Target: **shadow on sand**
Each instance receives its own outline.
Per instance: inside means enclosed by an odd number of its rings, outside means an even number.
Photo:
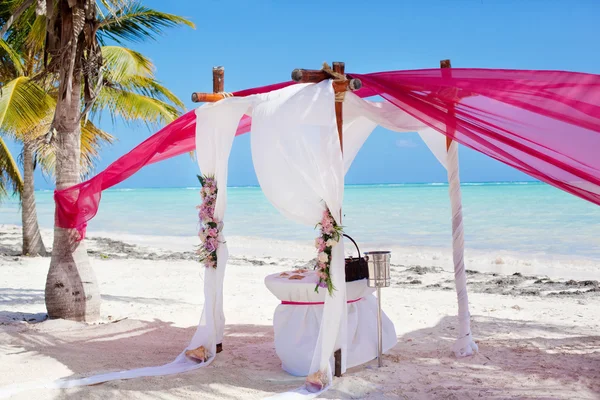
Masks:
[[[454,337],[455,317],[442,318],[435,326],[407,333],[399,337],[397,346],[384,357],[384,367],[378,370],[373,363],[350,369],[342,380],[337,380],[335,387],[320,398],[433,398],[437,399],[500,398],[570,398],[573,386],[600,396],[600,336],[577,336],[568,326],[542,325],[532,322],[474,316],[473,330],[481,353],[465,359],[456,359],[450,350]],[[124,320],[116,323],[90,326],[53,321],[17,329],[2,329],[2,348],[7,361],[13,355],[52,358],[72,371],[71,379],[98,373],[159,365],[172,361],[187,344],[196,327],[183,328],[160,320],[148,321]],[[294,389],[303,383],[303,378],[293,377],[282,371],[274,349],[272,325],[228,325],[225,332],[224,351],[209,367],[178,375],[109,382],[97,386],[68,389],[55,392],[58,399],[82,399],[131,398],[158,399],[171,398],[236,399],[243,393],[243,399],[261,398],[268,394]],[[28,290],[0,289],[0,307],[6,295],[29,303],[44,293]],[[380,389],[384,381],[389,388],[390,380],[396,383],[392,391]]]

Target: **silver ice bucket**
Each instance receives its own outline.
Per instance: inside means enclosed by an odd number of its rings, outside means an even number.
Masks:
[[[390,267],[391,251],[372,251],[364,253],[367,260],[369,276],[368,279],[368,287],[373,287],[377,288],[390,286]]]

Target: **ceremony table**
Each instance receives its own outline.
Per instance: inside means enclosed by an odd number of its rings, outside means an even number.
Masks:
[[[265,277],[265,285],[281,302],[276,308],[273,320],[276,352],[282,363],[282,369],[295,376],[304,376],[308,375],[319,332],[327,289],[319,289],[318,293],[314,290],[319,278],[315,270],[296,270],[272,274]],[[377,300],[373,293],[375,289],[367,287],[367,280],[364,279],[346,283],[347,297],[347,322],[348,342],[347,369],[370,361],[377,358]],[[382,312],[383,342],[383,351],[385,352],[394,347],[397,342],[396,332],[392,321]]]

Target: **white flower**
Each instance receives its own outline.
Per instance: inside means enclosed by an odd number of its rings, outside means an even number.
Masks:
[[[326,246],[329,247],[334,247],[338,242],[333,239],[328,239],[326,243]]]
[[[328,255],[324,252],[322,252],[318,254],[318,261],[325,263],[329,260],[329,259]]]

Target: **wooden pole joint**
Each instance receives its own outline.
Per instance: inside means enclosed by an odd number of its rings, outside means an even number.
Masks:
[[[333,81],[332,85],[336,94],[340,93],[344,93],[349,90],[354,91],[360,89],[362,86],[360,79],[349,79],[345,76],[344,71],[345,66],[343,62],[333,62],[331,69],[326,63],[321,70],[295,69],[291,73],[292,80],[298,83],[317,83],[327,79],[332,79]],[[341,95],[336,97],[337,101],[343,101],[343,95]]]
[[[192,93],[191,98],[192,102],[198,103],[201,102],[216,102],[221,100],[227,97],[231,97],[233,96],[229,93],[224,92],[224,66],[214,66],[213,69],[213,93],[197,92]]]

